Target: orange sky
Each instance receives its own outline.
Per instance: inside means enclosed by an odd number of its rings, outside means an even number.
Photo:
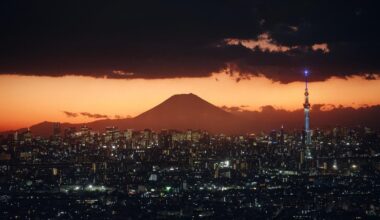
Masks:
[[[256,110],[265,105],[272,105],[278,108],[293,110],[302,107],[304,83],[299,82],[287,84],[274,83],[263,77],[256,77],[249,80],[242,80],[238,83],[231,77],[224,74],[215,74],[211,77],[205,78],[183,78],[148,80],[140,79],[124,80],[96,78],[75,76],[57,77],[43,77],[8,75],[0,75],[0,131],[30,126],[42,121],[81,122],[91,121],[95,119],[80,116],[75,118],[68,117],[61,111],[98,113],[108,115],[112,118],[116,115],[124,116],[135,116],[153,107],[174,94],[191,92],[218,106],[234,106],[247,105],[246,109]],[[367,81],[359,77],[351,77],[346,80],[333,78],[323,82],[310,83],[310,100],[311,104],[323,103],[356,107],[366,104],[371,105],[380,104],[380,80]]]

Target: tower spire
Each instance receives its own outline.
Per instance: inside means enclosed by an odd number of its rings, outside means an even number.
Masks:
[[[308,70],[306,70],[304,71],[305,79],[305,94],[304,92],[305,97],[304,108],[305,126],[305,143],[307,146],[311,145],[311,140],[310,121],[310,105],[309,101],[308,82],[308,77],[309,73]]]

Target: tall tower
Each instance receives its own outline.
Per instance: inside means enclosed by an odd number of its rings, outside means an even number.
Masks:
[[[304,92],[305,97],[304,108],[305,126],[305,142],[306,146],[310,146],[311,144],[311,140],[310,121],[310,105],[309,101],[308,82],[308,74],[309,74],[308,70],[306,70],[304,71],[305,79],[305,94]]]

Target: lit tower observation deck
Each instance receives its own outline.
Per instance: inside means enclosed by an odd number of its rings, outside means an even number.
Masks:
[[[303,105],[304,107],[305,127],[304,125],[305,131],[305,143],[307,147],[311,145],[311,139],[310,120],[310,105],[309,101],[308,82],[308,77],[309,73],[308,70],[306,70],[304,71],[305,79],[305,94],[304,92],[305,97],[305,101]]]

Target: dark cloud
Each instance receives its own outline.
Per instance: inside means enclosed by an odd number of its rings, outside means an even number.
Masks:
[[[224,105],[219,108],[221,108],[226,111],[228,112],[232,112],[245,111],[245,108],[249,107],[248,105],[232,106],[228,106]]]
[[[273,107],[274,106],[269,105],[264,106],[260,107],[261,112],[272,112],[277,110]]]
[[[310,113],[311,122],[310,122],[312,129],[321,128],[330,128],[336,126],[344,126],[351,127],[360,125],[379,130],[380,128],[380,120],[378,116],[380,113],[380,105],[368,106],[365,105],[358,108],[340,106],[336,106],[329,104],[316,104],[312,106]],[[259,111],[233,111],[232,113],[244,117],[246,121],[250,122],[254,128],[255,131],[266,130],[268,131],[274,128],[280,128],[283,124],[287,130],[292,129],[301,129],[304,122],[303,109],[299,109],[294,111],[289,111],[282,109],[277,109],[272,106],[265,106]]]
[[[241,107],[237,106],[229,106],[231,107],[224,105],[220,107],[222,108],[222,109],[228,112],[235,112],[242,111],[245,110]]]
[[[83,116],[96,119],[104,118],[108,118],[108,116],[103,114],[95,114],[97,113],[93,114],[88,112],[82,112],[78,113],[66,111],[63,111],[64,114],[68,117],[77,117],[81,115],[82,116]]]
[[[86,112],[83,112],[79,113],[83,116],[87,116],[86,117],[98,119],[103,118],[108,118],[108,117],[107,115],[99,114],[94,114]]]
[[[68,117],[77,117],[78,115],[78,113],[71,112],[67,111],[63,111],[64,114]]]
[[[198,77],[209,76],[213,73],[225,70],[240,73],[236,81],[262,74],[274,80],[286,83],[303,79],[301,73],[305,67],[312,69],[311,80],[324,80],[332,76],[344,77],[357,74],[361,75],[367,79],[373,79],[380,71],[378,56],[380,45],[377,39],[379,32],[378,22],[380,18],[376,1],[365,0],[361,1],[294,0],[290,1],[250,1],[246,0],[238,1],[217,0],[205,1],[177,1],[173,0],[155,1],[103,1],[99,0],[85,1],[35,1],[5,0],[0,2],[0,23],[2,30],[0,37],[0,74],[9,74],[61,76],[68,74],[115,78],[149,78]],[[266,32],[268,42],[286,50],[276,51],[263,50],[260,46],[251,48],[241,43],[232,45],[227,43],[226,39],[244,40],[248,42],[256,41]],[[314,45],[327,45],[328,50],[321,49],[321,46],[313,47]]]
[[[324,108],[323,107],[327,106],[324,104],[316,104],[312,105],[312,108],[310,108],[314,111],[320,111]],[[333,108],[335,108],[334,106]]]
[[[370,74],[366,74],[364,75],[365,79],[370,80],[375,80],[379,78],[379,77],[380,76],[376,75],[369,73]]]
[[[115,115],[114,118],[117,119],[124,119],[133,118],[129,115],[123,116],[119,115]]]

